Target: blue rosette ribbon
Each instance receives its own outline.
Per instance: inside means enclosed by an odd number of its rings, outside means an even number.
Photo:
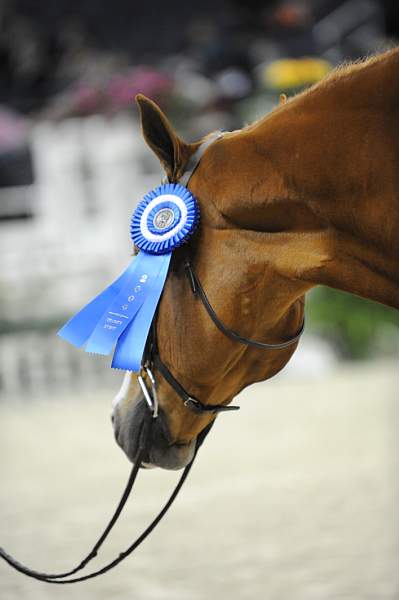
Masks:
[[[197,202],[189,190],[179,184],[163,184],[148,193],[138,205],[132,217],[130,231],[133,242],[140,250],[120,277],[83,308],[60,329],[58,335],[76,347],[80,347],[86,344],[85,351],[94,353],[108,355],[115,348],[112,364],[113,368],[138,372],[141,367],[143,353],[148,335],[167,276],[173,250],[187,241],[194,231],[198,223],[199,213]]]

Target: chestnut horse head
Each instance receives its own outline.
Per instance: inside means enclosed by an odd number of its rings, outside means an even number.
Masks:
[[[200,205],[201,219],[197,232],[187,245],[175,251],[156,320],[156,335],[161,360],[177,381],[193,396],[208,405],[229,404],[236,394],[251,383],[269,378],[282,369],[297,346],[268,350],[238,343],[222,333],[192,290],[184,266],[188,257],[218,318],[230,329],[244,337],[274,344],[296,337],[303,319],[304,293],[314,286],[322,283],[399,309],[399,168],[399,49],[394,49],[382,55],[338,70],[314,87],[281,104],[266,117],[242,130],[224,134],[207,148],[188,185]],[[193,414],[158,369],[155,374],[159,385],[160,417],[154,424],[148,463],[168,468],[180,468],[190,461],[198,434],[214,419],[214,414]],[[171,181],[179,181],[200,144],[186,144],[177,136],[168,120],[154,103],[139,95],[138,101],[145,140],[158,157]],[[115,433],[118,441],[128,456],[133,460],[144,412],[144,402],[135,383],[127,376],[114,409]]]
[[[245,176],[245,166],[239,157],[231,154],[231,145],[225,143],[232,134],[224,134],[207,148],[188,184],[199,204],[201,217],[199,229],[187,245],[175,251],[159,308],[156,323],[156,336],[161,360],[183,388],[205,405],[227,405],[245,386],[272,376],[284,367],[294,351],[296,343],[287,348],[266,350],[238,343],[223,334],[210,318],[203,305],[193,293],[184,263],[189,259],[218,318],[230,329],[248,338],[272,344],[282,342],[297,332],[303,319],[303,290],[297,291],[294,303],[291,294],[287,295],[286,283],[272,267],[266,268],[260,239],[256,232],[239,226],[223,214],[223,204],[234,199],[240,179]],[[160,413],[154,424],[148,463],[166,468],[177,469],[186,465],[192,458],[197,436],[215,417],[214,413],[197,414],[189,409],[161,373],[156,372]],[[204,140],[194,144],[186,144],[175,133],[170,123],[157,105],[143,96],[138,96],[144,139],[159,158],[170,181],[178,181],[185,171],[188,161]],[[127,377],[121,394],[114,406],[114,425],[117,440],[131,460],[135,457],[141,422],[147,409],[140,389],[132,377]],[[243,198],[243,207],[248,199]]]

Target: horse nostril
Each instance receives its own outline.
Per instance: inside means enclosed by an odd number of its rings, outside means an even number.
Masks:
[[[120,427],[114,413],[112,413],[110,419],[111,417],[111,421],[113,429],[114,436],[117,442],[119,443],[119,441],[118,439]]]

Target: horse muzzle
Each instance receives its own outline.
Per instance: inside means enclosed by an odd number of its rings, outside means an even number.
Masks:
[[[146,468],[157,467],[172,470],[182,469],[191,461],[194,455],[196,444],[195,439],[186,444],[181,444],[172,440],[169,430],[165,413],[161,409],[157,417],[153,419],[145,400],[143,396],[126,410],[116,405],[113,412],[113,424],[115,439],[130,461],[134,463],[141,445],[145,444],[145,449],[142,466]]]

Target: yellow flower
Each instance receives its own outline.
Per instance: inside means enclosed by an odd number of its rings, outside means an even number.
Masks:
[[[299,59],[283,59],[275,61],[266,67],[263,73],[263,82],[269,87],[276,89],[283,89],[295,87],[300,87],[315,83],[321,79],[332,69],[332,65],[327,61],[316,58],[306,57]]]

